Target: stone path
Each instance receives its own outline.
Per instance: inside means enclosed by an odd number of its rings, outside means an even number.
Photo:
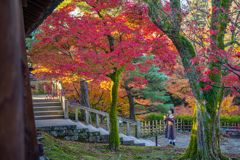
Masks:
[[[222,152],[236,154],[240,154],[240,139],[234,138],[223,138],[223,141],[220,142],[220,147],[222,151]],[[184,133],[177,133],[176,142],[176,147],[183,148],[187,148],[189,144],[190,140],[190,134]],[[161,146],[165,146],[169,144],[169,143],[164,137],[164,135],[160,135],[162,136],[158,136],[158,144]],[[153,137],[148,139],[152,140],[151,141],[155,142],[155,137]]]

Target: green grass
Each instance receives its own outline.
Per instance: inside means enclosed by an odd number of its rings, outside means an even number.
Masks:
[[[42,131],[44,139],[40,141],[42,142],[44,147],[46,147],[45,151],[45,155],[50,159],[55,160],[75,160],[79,159],[90,160],[96,160],[117,159],[121,160],[136,159],[161,159],[165,160],[169,159],[176,159],[176,157],[182,153],[184,153],[185,149],[181,149],[172,147],[173,146],[157,147],[125,146],[121,145],[119,151],[108,150],[108,144],[81,143],[83,142],[70,141],[59,139],[54,138],[43,132]],[[121,158],[119,158],[120,156],[121,154]]]
[[[79,159],[84,160],[101,160],[112,159],[127,160],[142,159],[146,160],[150,159],[161,160],[173,160],[177,159],[177,157],[185,152],[185,149],[177,148],[170,145],[161,147],[133,146],[125,146],[121,145],[119,151],[108,150],[108,144],[87,143],[57,139],[41,131],[43,137],[45,137],[41,141],[46,148],[44,152],[46,157],[52,160],[75,160]],[[228,154],[224,154],[227,156],[233,158],[233,157],[239,159],[240,155]]]

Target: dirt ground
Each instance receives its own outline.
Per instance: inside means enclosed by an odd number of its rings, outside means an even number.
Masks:
[[[238,138],[223,138],[220,142],[220,147],[222,151],[222,152],[236,154],[240,154],[240,139]],[[180,148],[187,148],[190,141],[190,134],[184,133],[177,133],[175,145]],[[169,143],[164,137],[164,135],[160,135],[162,136],[158,136],[158,144],[161,146],[165,146],[169,144]],[[155,142],[155,137],[151,137],[153,138],[148,138],[151,140]]]

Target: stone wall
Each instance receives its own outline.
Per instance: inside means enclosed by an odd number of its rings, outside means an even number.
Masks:
[[[68,140],[84,142],[101,143],[108,143],[109,141],[109,135],[100,135],[100,132],[92,132],[87,129],[89,128],[80,128],[82,129],[76,128],[76,125],[71,125],[69,126],[60,126],[42,127],[38,127],[37,130],[39,131],[43,131],[49,134],[54,137]]]

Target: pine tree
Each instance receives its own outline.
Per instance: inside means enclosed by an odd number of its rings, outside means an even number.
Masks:
[[[165,76],[162,72],[161,74],[160,69],[155,66],[155,64],[150,64],[152,65],[148,65],[149,68],[147,72],[141,72],[141,68],[137,67],[136,68],[136,69],[132,71],[128,71],[126,78],[124,80],[124,87],[127,92],[128,96],[129,103],[130,109],[130,119],[136,120],[135,119],[135,105],[139,105],[146,108],[149,111],[159,111],[163,113],[166,113],[169,108],[173,106],[172,104],[165,104],[165,102],[169,101],[170,97],[165,95],[167,91],[165,89],[167,86],[166,81],[168,81],[168,76]],[[132,62],[133,64],[138,65],[144,64],[146,65],[145,61],[148,59],[153,59],[153,56],[149,57],[145,56],[137,58],[135,58]],[[140,103],[140,101],[136,102],[138,99],[149,100],[149,103],[147,104]],[[136,77],[140,77],[137,80]],[[143,82],[145,81],[146,83]]]

